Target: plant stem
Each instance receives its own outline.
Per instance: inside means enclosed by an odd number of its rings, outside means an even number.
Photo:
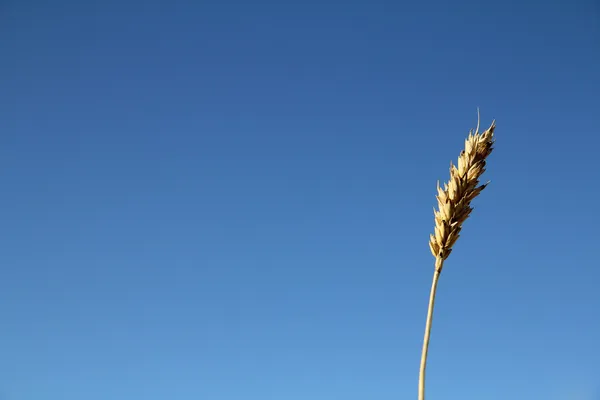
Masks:
[[[436,293],[438,281],[440,276],[444,260],[440,257],[436,257],[435,268],[432,284],[429,301],[425,332],[421,359],[419,381],[418,400],[425,400],[425,379],[426,367],[430,337]]]

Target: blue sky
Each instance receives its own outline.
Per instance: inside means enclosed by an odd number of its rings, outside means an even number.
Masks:
[[[447,179],[449,162],[456,159],[480,106],[483,126],[497,119],[497,144],[484,177],[493,182],[474,203],[475,210],[441,276],[427,373],[430,399],[508,399],[597,400],[600,395],[600,310],[597,214],[600,68],[600,7],[592,1],[531,2],[274,1],[168,2],[127,0],[96,2],[7,0],[0,7],[1,82],[0,101],[0,400],[111,400],[115,399],[300,400],[415,399],[427,298],[434,264],[426,243],[433,228],[435,181]]]

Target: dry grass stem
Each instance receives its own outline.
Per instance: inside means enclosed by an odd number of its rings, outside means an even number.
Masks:
[[[428,308],[420,368],[418,400],[425,400],[425,375],[435,298],[439,277],[445,261],[450,254],[453,247],[460,235],[462,225],[472,212],[471,202],[488,184],[479,185],[479,179],[485,171],[486,159],[493,151],[495,122],[483,133],[479,133],[479,121],[476,130],[470,131],[465,143],[465,148],[460,154],[457,166],[450,164],[450,180],[441,188],[438,181],[437,194],[438,210],[434,209],[435,221],[434,234],[430,235],[429,245],[432,253],[435,258],[435,267]]]

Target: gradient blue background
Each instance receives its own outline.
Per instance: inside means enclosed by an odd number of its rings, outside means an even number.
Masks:
[[[431,400],[598,399],[600,386],[600,333],[598,175],[600,64],[600,6],[594,1],[527,2],[275,1],[170,2],[147,1],[6,1],[0,4],[0,129],[0,400],[108,400],[119,399],[294,400],[415,399],[420,351],[433,262],[428,247],[436,180],[447,180],[449,160],[456,159],[480,106],[484,128],[497,118],[497,143],[485,177],[493,182],[479,199],[441,278],[428,373],[428,393]]]

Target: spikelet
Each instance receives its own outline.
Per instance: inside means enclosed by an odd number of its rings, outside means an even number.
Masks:
[[[470,131],[465,143],[465,148],[460,154],[457,165],[450,164],[450,180],[441,187],[438,181],[437,190],[437,196],[438,210],[434,209],[435,223],[434,234],[430,235],[429,246],[434,257],[441,262],[436,262],[436,267],[441,271],[443,261],[450,255],[453,246],[459,237],[462,225],[472,211],[471,202],[488,184],[479,185],[479,178],[485,171],[486,159],[493,150],[495,121],[484,133],[478,133],[479,127],[474,131]]]

